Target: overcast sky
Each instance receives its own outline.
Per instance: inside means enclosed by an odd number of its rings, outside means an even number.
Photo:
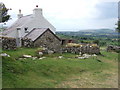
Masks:
[[[17,18],[18,10],[20,9],[22,10],[22,14],[25,15],[32,14],[35,7],[37,5],[41,8],[43,9],[43,14],[45,18],[55,26],[56,30],[74,30],[91,29],[108,28],[113,29],[116,27],[115,24],[117,22],[118,12],[118,1],[120,0],[0,0],[0,2],[3,2],[6,6],[8,8],[13,8],[11,9],[13,10],[9,11],[9,15],[10,14],[12,18],[7,24],[9,27]]]

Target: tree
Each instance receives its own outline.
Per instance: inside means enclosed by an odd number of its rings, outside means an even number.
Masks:
[[[7,13],[9,9],[6,8],[5,4],[1,3],[0,4],[0,23],[3,23],[9,20],[10,19],[10,15],[7,14],[9,13]]]
[[[99,45],[100,41],[99,43],[99,40],[94,40],[93,43],[94,43],[98,45]]]

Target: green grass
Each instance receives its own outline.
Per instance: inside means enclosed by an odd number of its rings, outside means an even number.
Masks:
[[[16,50],[4,50],[1,52],[9,54],[11,57],[17,58],[25,54],[35,56],[36,54],[36,52],[38,48],[19,48]]]
[[[85,73],[93,73],[88,77],[92,77],[94,79],[99,80],[99,82],[103,82],[108,77],[112,75],[108,74],[107,74],[102,71],[107,70],[109,70],[108,71],[114,68],[115,70],[116,68],[110,63],[106,62],[106,60],[109,60],[114,62],[114,60],[117,56],[117,53],[112,53],[112,56],[111,53],[103,51],[102,54],[105,54],[105,56],[102,56],[92,57],[88,59],[81,59],[73,58],[77,55],[68,53],[62,54],[64,55],[60,54],[45,55],[46,58],[45,58],[41,60],[38,59],[34,60],[31,58],[20,60],[16,59],[20,56],[24,54],[29,54],[33,56],[35,56],[36,48],[32,49],[23,48],[15,51],[2,51],[5,52],[11,55],[11,57],[3,57],[2,61],[3,65],[3,74],[2,72],[3,78],[3,88],[51,88],[58,87],[62,82],[67,80],[73,77],[74,76],[84,76]],[[57,57],[62,55],[63,56],[63,58],[61,59]],[[75,79],[75,81],[79,80],[80,79]],[[97,61],[100,60],[101,62]],[[67,85],[70,87],[72,86]],[[60,87],[62,87],[61,85]]]

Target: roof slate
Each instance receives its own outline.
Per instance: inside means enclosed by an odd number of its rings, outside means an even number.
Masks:
[[[40,36],[47,30],[49,29],[47,28],[36,28],[34,29],[25,36],[25,38],[28,38],[32,40],[33,41],[34,41]]]
[[[2,33],[7,34],[8,34],[8,33],[13,31],[16,30],[17,27],[21,27],[25,24],[32,20],[32,16],[33,18],[32,14],[30,15],[24,16],[19,19],[14,23],[13,24],[12,26],[8,28]]]

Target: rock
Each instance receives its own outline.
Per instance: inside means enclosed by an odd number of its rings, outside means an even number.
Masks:
[[[24,58],[31,58],[33,56],[29,55],[23,55]]]
[[[3,54],[0,54],[0,56],[9,57],[11,56],[5,53],[1,53]]]
[[[98,56],[95,54],[91,55],[94,56]]]
[[[43,52],[38,52],[38,54],[42,56],[43,54]]]
[[[83,54],[83,57],[87,58],[91,57],[91,55],[85,54]]]
[[[60,59],[64,57],[62,56],[57,57],[60,58]]]
[[[41,60],[47,57],[40,57],[42,58],[38,58]]]
[[[55,51],[49,50],[48,49],[48,54],[53,54],[54,52]]]
[[[22,60],[24,58],[20,58],[17,60]]]
[[[37,57],[33,57],[33,60],[37,59]]]
[[[44,58],[39,58],[41,60]]]
[[[42,57],[43,59],[47,57]]]
[[[85,57],[78,57],[78,59],[85,59]]]
[[[44,50],[42,50],[43,55],[44,54],[48,54],[48,50],[46,49]]]
[[[79,52],[79,55],[82,55],[82,52]]]

